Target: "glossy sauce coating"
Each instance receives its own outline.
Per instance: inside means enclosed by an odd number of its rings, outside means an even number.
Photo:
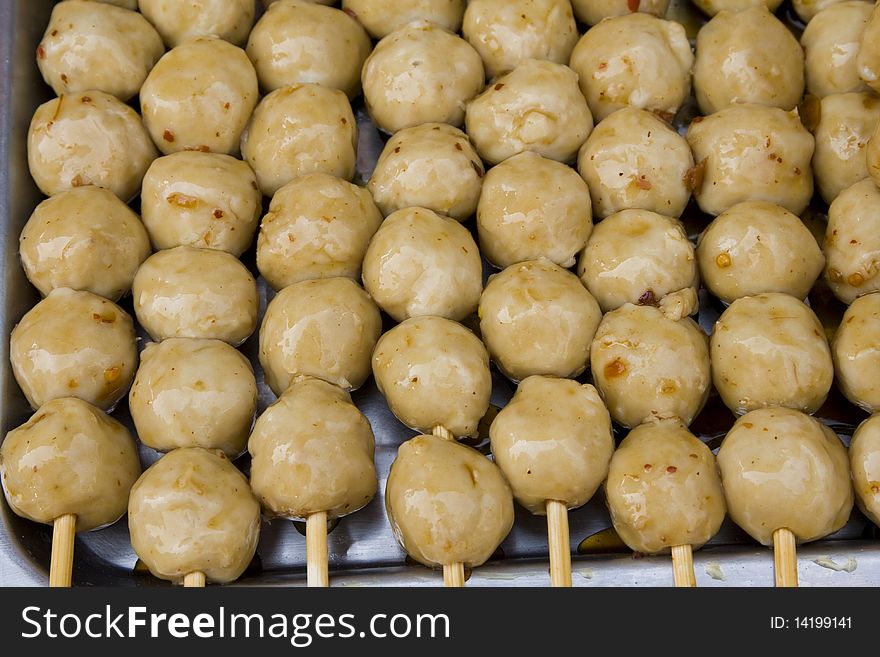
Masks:
[[[139,0],[138,5],[139,10],[157,29],[170,48],[201,37],[218,37],[240,47],[244,42],[254,22],[255,8],[253,0],[189,0],[185,2],[170,2],[166,0]]]
[[[835,369],[836,383],[845,396],[853,403],[869,412],[880,410],[880,382],[877,377],[877,373],[880,368],[880,294],[875,293],[859,297],[847,309],[835,334],[831,346]]]
[[[853,435],[849,450],[850,462],[856,502],[860,510],[876,524],[880,526],[880,422],[877,415],[873,416],[860,424]]]
[[[805,53],[806,91],[818,98],[831,94],[864,91],[869,88],[860,77],[857,60],[864,32],[873,7],[873,3],[854,0],[832,4],[816,14],[804,30],[801,40]]]
[[[845,303],[850,303],[858,297],[880,289],[880,233],[877,229],[880,216],[880,189],[872,179],[860,181],[840,193],[830,206],[823,249],[826,259],[825,277],[834,294]]]
[[[416,21],[427,21],[452,32],[457,32],[461,26],[465,7],[465,0],[342,0],[342,8],[353,15],[365,27],[372,37],[379,39],[396,30]],[[333,4],[326,0],[321,4]]]

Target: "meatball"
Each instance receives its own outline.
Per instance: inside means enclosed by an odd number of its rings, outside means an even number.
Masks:
[[[260,189],[266,196],[272,196],[283,186],[295,178],[318,172],[351,180],[355,172],[358,129],[350,103],[344,93],[315,84],[287,86],[272,92],[262,99],[242,136],[241,147],[242,156],[255,171]]]
[[[298,282],[285,288],[269,304],[260,329],[260,362],[265,372],[266,382],[278,397],[298,376],[307,375],[322,379],[348,390],[359,388],[369,376],[371,355],[381,332],[381,319],[379,311],[365,291],[349,278],[330,278]]]
[[[810,201],[813,191],[811,160],[814,150],[814,139],[802,124],[796,110],[788,112],[778,108],[742,104],[731,106],[707,117],[694,119],[687,132],[687,139],[702,170],[702,184],[693,189],[699,207],[708,214],[717,215],[741,201],[765,201],[778,204],[799,215]]]
[[[331,519],[344,516],[363,508],[373,497],[377,489],[377,478],[374,463],[374,436],[368,421],[352,402],[349,393],[332,384],[308,376],[296,380],[258,419],[248,444],[251,457],[251,484],[255,494],[270,514],[288,518],[305,518],[314,513],[325,511]]]
[[[89,1],[100,2],[113,5],[127,9],[132,10],[138,10],[138,0],[86,0]]]
[[[480,196],[484,167],[468,138],[461,130],[445,124],[428,123],[419,126],[403,129],[391,137],[381,153],[368,185],[376,203],[386,216],[398,210],[409,207],[423,207],[463,222],[474,214]]]
[[[277,290],[304,280],[342,276],[359,279],[363,260],[370,240],[382,222],[382,216],[368,191],[346,181],[324,173],[313,173],[291,181],[276,192],[261,225],[257,243],[257,267],[268,283]]]
[[[589,362],[590,346],[602,316],[599,305],[575,275],[546,260],[532,260],[513,265],[491,278],[480,300],[479,313],[481,334],[491,356],[506,375],[517,381],[538,374],[566,377],[576,376],[585,370]]]
[[[852,0],[833,4],[817,13],[804,30],[801,40],[805,55],[806,91],[817,97],[833,94],[868,90],[867,84],[860,78],[857,58],[865,29],[873,7],[873,3]]]
[[[569,380],[538,376],[532,376],[522,381],[512,399],[497,415],[490,428],[491,447],[495,461],[505,475],[518,502],[534,514],[545,515],[547,500],[561,501],[569,509],[578,508],[590,500],[606,477],[614,446],[610,417],[595,388],[591,385]]]
[[[196,447],[173,450],[147,469],[132,488],[128,506],[128,520],[132,547],[140,559],[156,577],[179,583],[189,574],[201,571],[209,582],[226,583],[237,579],[251,562],[259,539],[260,521],[260,507],[251,490],[247,480],[222,454]]]
[[[575,257],[584,247],[593,229],[590,192],[586,184],[570,167],[532,152],[526,151],[508,159],[489,170],[484,179],[477,208],[477,227],[482,255],[501,268],[523,261],[542,257],[567,268],[575,264]]]
[[[880,350],[877,345],[880,334],[880,294],[868,294],[857,299],[848,307],[834,336],[831,346],[837,384],[846,397],[853,403],[869,412],[880,410],[880,383],[875,375],[880,368]]]
[[[824,97],[820,102],[820,120],[814,131],[815,145],[813,168],[817,185],[824,200],[829,204],[844,190],[869,176],[866,147],[870,138],[880,122],[880,100],[872,92],[835,94]]]
[[[580,258],[578,272],[585,285],[595,297],[604,313],[628,303],[638,303],[642,305],[656,305],[667,295],[691,288],[696,293],[698,277],[695,253],[682,224],[677,220],[645,210],[623,210],[607,218],[596,226]]]
[[[769,11],[774,11],[782,4],[782,0],[693,0],[694,4],[709,16],[713,16],[722,11],[736,12],[757,6],[765,6]]]
[[[375,123],[381,129],[393,133],[401,129],[431,122],[445,123],[455,126],[461,125],[464,118],[465,103],[483,90],[485,74],[480,56],[466,41],[438,26],[424,22],[416,22],[394,31],[381,40],[367,59],[362,70],[363,93],[367,107]]]
[[[832,384],[833,367],[830,349],[821,323],[811,309],[795,297],[779,293],[767,293],[736,299],[721,316],[715,326],[710,343],[713,381],[725,405],[738,414],[769,406],[781,406],[811,413],[817,411],[825,400]]]
[[[864,31],[856,62],[859,75],[874,91],[880,93],[880,12],[875,5]]]
[[[24,424],[7,433],[0,449],[0,473],[7,502],[16,514],[40,523],[51,524],[56,518],[68,514],[76,514],[76,531],[88,531],[112,524],[124,514],[130,489],[141,472],[135,441],[124,426],[95,407],[77,398],[58,398],[47,402]]]
[[[598,124],[580,150],[578,157],[578,171],[589,186],[592,197],[592,206],[596,217],[603,218],[625,209],[643,209],[673,217],[681,217],[691,196],[690,173],[694,166],[693,156],[687,141],[653,113],[631,107],[625,107],[616,111]]]
[[[693,87],[701,112],[710,114],[736,103],[751,103],[791,110],[799,103],[804,91],[804,54],[800,45],[789,29],[767,9],[766,5],[761,4],[738,12],[721,11],[700,30],[697,39]]]
[[[257,23],[248,39],[247,52],[256,70],[261,87],[267,92],[297,83],[315,83],[343,91],[351,98],[361,91],[361,69],[372,48],[368,35],[357,21],[342,11],[310,2],[286,0],[270,7]]]
[[[151,24],[138,13],[103,3],[72,0],[56,4],[52,11],[48,27],[37,49],[37,63],[44,79],[58,95],[98,89],[125,101],[137,94],[148,73],[165,52],[161,38]]]
[[[475,568],[487,561],[511,530],[513,523],[513,500],[509,485],[498,467],[474,449],[443,438],[421,435],[401,444],[388,476],[385,494],[386,510],[395,538],[413,559],[428,566],[450,565],[459,563]]]
[[[856,502],[860,510],[876,524],[880,526],[880,432],[878,432],[878,416],[874,415],[859,425],[854,434],[849,449],[849,455]]]
[[[155,450],[166,451],[181,447],[201,447],[221,450],[232,459],[244,452],[256,409],[257,389],[254,374],[249,361],[239,352],[223,341],[185,338],[171,338],[158,343],[149,343],[141,354],[141,363],[129,394],[129,409],[141,442]]]
[[[859,296],[880,290],[880,229],[880,188],[869,178],[859,182],[840,193],[830,206],[823,249],[826,260],[825,278],[834,294],[843,302],[849,304]]]
[[[792,0],[792,6],[800,19],[806,24],[819,12],[832,5],[844,1],[842,0]]]
[[[142,14],[155,26],[168,46],[172,48],[201,37],[218,37],[240,47],[245,42],[254,22],[255,10],[254,0],[191,0],[187,2],[169,2],[165,0],[139,0],[139,8]]]
[[[106,410],[111,410],[125,394],[134,376],[137,362],[136,338],[132,318],[114,303],[87,291],[76,291],[66,288],[56,288],[30,310],[12,330],[10,341],[10,357],[15,378],[33,408],[38,408],[50,400],[63,397],[77,397]]]
[[[465,12],[462,29],[463,36],[475,48],[482,58],[488,77],[492,78],[510,71],[527,59],[544,59],[566,65],[578,38],[578,33],[570,3],[566,0],[470,0]]]
[[[770,292],[780,292],[802,299],[806,297],[824,268],[824,257],[815,237],[799,218],[780,206],[764,202],[743,202],[732,207],[716,217],[699,238],[696,253],[702,280],[709,291],[728,304],[741,297]]]
[[[481,341],[470,331],[456,322],[437,317],[417,317],[405,321],[384,334],[377,344],[372,357],[372,367],[377,386],[384,395],[392,412],[406,425],[421,431],[430,431],[440,425],[456,436],[475,435],[480,420],[488,409],[492,383],[487,352]]]
[[[66,287],[78,290],[86,290],[115,301],[130,290],[134,276],[139,266],[151,254],[148,235],[137,215],[108,190],[91,185],[63,192],[41,202],[34,211],[22,231],[19,241],[19,254],[27,277],[44,297],[54,289]]]
[[[866,149],[866,160],[868,172],[871,177],[878,186],[880,186],[880,122],[868,142]]]
[[[595,384],[607,405],[613,419],[624,426],[633,427],[651,419],[679,418],[688,426],[702,408],[707,398],[711,381],[708,341],[702,329],[692,319],[671,320],[655,307],[627,304],[605,315],[591,347],[591,369]]]
[[[158,252],[146,260],[136,274],[133,285],[134,309],[139,322],[155,341],[173,337],[219,339],[228,342],[234,346],[240,344],[252,334],[257,325],[258,295],[255,280],[248,270],[233,256],[221,251],[182,246]]]
[[[476,310],[482,290],[482,263],[478,249],[469,231],[456,221],[423,208],[409,208],[392,213],[382,224],[370,243],[363,261],[363,278],[364,286],[379,306],[397,321],[420,315],[436,315],[460,321]]]
[[[126,203],[138,193],[145,173],[158,154],[137,113],[113,96],[96,90],[83,93],[64,94],[39,106],[31,120],[27,140],[28,162],[31,175],[42,192],[48,197],[79,186],[95,185],[109,189]]]
[[[606,498],[613,525],[621,539],[634,551],[647,554],[665,552],[673,547],[687,545],[699,548],[717,533],[726,514],[726,505],[716,462],[711,450],[678,420],[674,419],[640,425],[631,431],[613,454],[606,484]]]
[[[579,41],[572,53],[570,65],[578,76],[580,88],[588,103],[593,116],[598,122],[619,108],[630,106],[674,115],[690,93],[691,75],[694,59],[684,27],[676,22],[663,20],[649,14],[634,13],[605,20],[589,30]]]
[[[772,545],[775,530],[785,528],[794,533],[798,542],[807,542],[821,538],[838,530],[846,523],[853,505],[853,495],[846,450],[832,430],[813,418],[798,411],[784,408],[769,408],[752,411],[738,419],[723,441],[717,457],[728,508],[731,519],[757,541],[765,545]]]
[[[461,26],[465,7],[465,0],[342,0],[342,7],[347,13],[352,14],[366,29],[373,38],[380,39],[392,32],[416,21],[426,21],[437,25],[451,32],[457,32]],[[322,4],[333,4],[326,1]]]
[[[193,152],[180,152],[156,159],[144,177],[141,195],[141,210],[145,226],[155,249],[167,249],[183,245],[224,250],[236,256],[241,255],[251,243],[260,215],[262,199],[254,173],[246,163],[224,154]]]
[[[670,3],[669,0],[642,0],[634,2],[630,0],[572,0],[571,3],[576,17],[581,21],[591,26],[595,25],[605,18],[627,15],[636,11],[652,14],[661,18],[665,16]]]
[[[233,154],[238,151],[241,134],[256,105],[258,98],[258,87],[256,74],[244,51],[223,40],[214,38],[200,38],[176,47],[166,53],[150,72],[140,92],[140,105],[145,125],[158,148],[165,154],[188,150]]]
[[[593,127],[593,119],[587,104],[577,86],[577,75],[566,66],[548,61],[530,59],[525,61],[509,73],[501,77],[483,93],[468,105],[465,127],[479,154],[485,161],[496,164],[524,151],[531,151],[548,158],[564,162],[572,162]]]

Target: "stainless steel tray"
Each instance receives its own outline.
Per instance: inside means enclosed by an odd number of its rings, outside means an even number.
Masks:
[[[0,0],[0,229],[2,233],[0,268],[4,283],[0,317],[3,332],[0,341],[0,417],[2,434],[26,420],[32,412],[12,376],[8,355],[8,337],[13,326],[39,298],[22,273],[17,253],[18,235],[35,205],[42,199],[29,174],[26,157],[26,130],[35,107],[51,96],[35,65],[34,53],[54,3],[49,0]],[[384,480],[399,444],[415,433],[396,421],[371,381],[353,397],[372,424],[377,440],[376,460],[381,489],[369,507],[342,520],[329,535],[331,584],[350,586],[377,585],[390,586],[440,585],[442,574],[407,562],[388,526],[383,503]],[[856,510],[846,527],[826,541],[799,549],[801,585],[867,586],[880,584],[880,545],[875,528]],[[468,586],[549,585],[545,522],[518,508],[514,529],[492,561],[472,573]],[[772,553],[754,544],[728,520],[718,535],[695,556],[697,581],[700,586],[773,585]],[[75,585],[159,585],[159,581],[135,571],[136,557],[129,544],[125,519],[107,529],[77,536],[73,580]],[[0,505],[0,586],[46,584],[52,529],[14,516],[4,501]],[[243,585],[303,584],[305,580],[305,540],[291,521],[264,522],[256,561],[239,583]],[[671,586],[672,572],[668,557],[634,558],[629,552],[574,556],[573,560],[574,586]],[[573,550],[581,540],[611,525],[600,493],[591,503],[569,514]],[[361,108],[357,115],[361,129],[358,170],[361,180],[366,180],[382,146],[382,139]],[[706,441],[716,442],[733,420],[715,396],[693,426]],[[834,395],[822,415],[845,437],[864,415]],[[503,405],[514,391],[514,385],[495,372],[492,404]],[[721,307],[706,297],[700,321],[709,330]],[[258,373],[261,412],[274,398]],[[256,334],[241,348],[258,366]],[[113,415],[131,427],[128,411],[123,402]],[[159,455],[141,446],[141,457],[145,467]],[[243,260],[256,274],[252,250]],[[267,302],[266,286],[261,284],[261,311]],[[683,20],[693,28],[698,20],[690,13]],[[705,219],[693,216],[694,226],[705,225]],[[833,570],[833,564],[848,565],[848,570]],[[237,463],[246,470],[246,458]],[[122,301],[130,312],[130,299]]]

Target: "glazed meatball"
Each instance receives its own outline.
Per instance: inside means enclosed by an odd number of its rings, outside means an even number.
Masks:
[[[392,32],[416,21],[427,21],[452,32],[457,32],[461,26],[465,7],[465,0],[342,0],[342,7],[347,13],[352,14],[366,29],[373,38],[380,39]],[[332,2],[326,1],[322,4],[332,4]]]
[[[868,172],[871,177],[878,186],[880,186],[880,122],[868,142],[866,149],[866,160]]]
[[[564,162],[572,162],[593,127],[593,118],[587,105],[577,86],[577,75],[566,66],[548,61],[530,59],[524,62],[498,80],[469,104],[466,119],[467,131],[480,155],[485,161],[496,164],[524,151],[531,151],[548,158]]]
[[[606,484],[606,497],[613,525],[621,539],[634,551],[646,554],[665,552],[673,547],[687,545],[699,548],[717,533],[726,513],[726,506],[715,458],[710,449],[687,429],[678,419],[642,424],[631,431],[613,454]]]
[[[857,299],[848,307],[834,336],[831,346],[837,384],[846,397],[853,403],[869,412],[880,410],[880,383],[875,375],[880,367],[880,350],[878,350],[878,338],[880,338],[880,294],[868,294]]]
[[[783,406],[813,414],[824,402],[832,384],[833,367],[830,349],[822,326],[813,311],[801,301],[787,294],[767,293],[737,299],[723,313],[716,324],[710,343],[713,379],[721,398],[730,409],[738,414],[769,406]]]
[[[254,374],[249,361],[239,352],[223,341],[186,338],[171,338],[158,343],[149,343],[141,354],[141,363],[129,394],[129,409],[141,442],[155,450],[166,451],[181,447],[201,447],[221,450],[231,459],[244,452],[256,409],[257,389]]]
[[[125,101],[137,94],[148,73],[165,52],[161,38],[151,24],[138,13],[103,3],[72,0],[55,5],[46,31],[37,49],[37,63],[45,81],[59,95],[98,89]]]
[[[368,191],[339,178],[323,173],[314,173],[291,181],[275,193],[267,213],[263,218],[257,243],[257,266],[266,281],[276,290],[304,280],[345,276],[356,280],[360,278],[362,262],[370,240],[382,222],[382,216]]]
[[[443,438],[421,435],[401,444],[388,476],[385,494],[386,510],[395,538],[413,559],[430,567],[460,563],[470,567],[480,566],[488,559],[508,534],[513,524],[513,501],[510,488],[498,467],[474,449]]]
[[[138,10],[138,0],[86,0],[89,1],[100,2],[113,5],[127,9],[132,10]]]
[[[225,154],[194,152],[180,152],[156,159],[144,177],[141,195],[141,210],[144,222],[155,249],[167,249],[183,245],[227,251],[235,256],[241,255],[251,243],[260,215],[262,199],[254,173],[246,163]]]
[[[370,243],[363,261],[363,281],[366,289],[381,308],[397,321],[416,316],[433,315],[461,320],[476,310],[482,290],[482,264],[477,246],[468,230],[456,221],[423,208],[409,208],[392,213],[382,224]]]
[[[468,138],[461,130],[445,124],[428,123],[399,131],[389,139],[380,155],[368,186],[376,203],[386,216],[400,209],[418,206],[464,221],[474,214],[479,198],[485,168]]]
[[[605,315],[591,347],[591,368],[594,381],[608,407],[613,419],[624,426],[633,427],[651,419],[679,418],[688,426],[707,400],[711,380],[708,341],[702,329],[690,318],[671,320],[655,307],[627,304]]]
[[[764,201],[778,204],[798,215],[804,210],[812,197],[813,183],[811,164],[815,140],[802,124],[796,110],[788,112],[778,108],[742,104],[731,106],[707,117],[695,119],[688,129],[687,138],[693,151],[695,160],[702,167],[702,184],[693,190],[699,206],[706,214],[717,215],[742,201]]]
[[[526,151],[508,159],[489,170],[484,179],[477,208],[477,227],[482,255],[501,268],[520,262],[543,257],[565,268],[574,266],[576,256],[584,247],[593,229],[590,192],[586,184],[570,167],[532,152]]]
[[[150,253],[149,237],[137,215],[108,190],[91,185],[63,192],[41,202],[35,209],[20,235],[19,250],[22,264],[29,281],[46,297],[55,287],[89,291],[115,301],[130,290],[137,269]]]
[[[11,333],[10,352],[13,374],[31,406],[36,409],[52,399],[64,397],[77,397],[106,410],[111,410],[125,394],[134,376],[137,362],[136,339],[132,318],[114,303],[87,291],[76,291],[66,288],[56,288],[25,315]]]
[[[260,329],[260,362],[265,372],[266,382],[278,397],[298,376],[305,375],[316,377],[348,390],[359,388],[369,375],[371,355],[381,332],[381,319],[379,311],[365,291],[349,278],[330,278],[299,282],[284,288],[269,304]]]
[[[364,64],[362,72],[362,80],[365,103],[378,128],[393,133],[404,128],[431,122],[445,123],[460,127],[464,118],[465,103],[475,96],[483,89],[485,74],[480,56],[466,41],[438,26],[424,22],[416,22],[391,32],[379,42]]]
[[[690,93],[691,74],[694,58],[683,26],[676,22],[663,20],[649,14],[634,13],[608,19],[590,29],[579,41],[572,53],[570,66],[577,73],[581,90],[595,119],[599,121],[618,109],[628,106],[674,115]]]
[[[314,84],[305,84],[281,88],[265,96],[257,107],[250,122],[242,135],[241,148],[242,156],[255,171],[260,189],[266,196],[272,196],[283,186],[295,178],[318,172],[330,174],[348,180],[353,178],[355,171],[358,131],[351,105],[343,92]]]
[[[546,260],[533,260],[513,265],[491,278],[480,300],[479,313],[481,334],[491,356],[506,375],[516,381],[536,374],[573,377],[584,371],[589,363],[590,346],[602,316],[599,305],[574,274]]]
[[[801,46],[786,26],[762,4],[740,11],[721,11],[700,30],[697,38],[694,77],[694,89],[701,111],[710,114],[736,103],[751,103],[791,110],[800,102],[804,89],[804,55]]]
[[[816,14],[804,31],[800,41],[805,53],[806,91],[814,96],[821,97],[832,94],[867,90],[867,85],[859,76],[857,58],[865,29],[873,7],[873,3],[852,0],[833,4]]]
[[[694,166],[693,156],[687,141],[653,113],[630,107],[626,107],[616,111],[598,124],[580,150],[578,157],[578,170],[589,186],[595,217],[603,218],[625,209],[643,209],[673,217],[681,216],[691,196],[689,176]]]
[[[792,6],[797,14],[804,23],[809,23],[812,18],[819,12],[832,5],[844,1],[842,0],[792,0]]]
[[[879,416],[875,415],[862,422],[853,435],[849,450],[849,455],[856,502],[860,510],[876,524],[880,526],[880,432],[878,428],[880,424]]]
[[[863,33],[861,45],[857,57],[857,67],[859,75],[874,91],[880,93],[880,12],[876,4]]]
[[[576,17],[581,21],[591,26],[595,25],[605,18],[627,15],[635,11],[647,13],[660,17],[664,17],[670,4],[669,0],[641,0],[637,2],[630,0],[572,0],[571,3]]]
[[[697,259],[702,280],[709,291],[725,302],[730,303],[739,298],[769,292],[780,292],[802,299],[806,297],[824,268],[824,257],[815,237],[799,218],[778,205],[764,202],[742,202],[720,214],[701,235],[696,250]]]
[[[585,285],[595,297],[604,313],[628,303],[638,303],[642,305],[657,305],[668,295],[690,288],[695,295],[698,282],[697,265],[693,247],[681,223],[677,220],[645,210],[624,210],[608,217],[596,226],[580,258],[578,272]]]
[[[256,283],[252,275],[234,256],[221,251],[182,246],[158,252],[145,261],[136,274],[133,285],[134,309],[139,322],[155,341],[173,337],[219,339],[228,342],[234,346],[242,343],[256,329],[258,302]]]
[[[183,43],[202,37],[218,37],[240,47],[245,42],[254,22],[255,10],[254,0],[191,0],[187,2],[169,2],[165,0],[139,0],[139,8],[142,14],[155,26],[168,46],[175,47]]]
[[[570,3],[566,0],[471,0],[465,12],[462,29],[463,36],[475,48],[482,58],[488,78],[493,78],[510,71],[527,59],[544,59],[566,65],[579,37]]]
[[[248,39],[247,52],[256,70],[261,88],[268,91],[298,83],[315,83],[343,91],[350,97],[357,95],[361,88],[360,74],[364,62],[370,53],[372,45],[367,34],[357,21],[338,9],[296,0],[285,0],[272,5],[256,24]]]
[[[258,419],[248,444],[251,457],[251,485],[256,495],[270,515],[303,519],[316,512],[327,512],[329,518],[341,517],[359,510],[373,498],[377,489],[377,478],[374,463],[374,436],[368,421],[352,402],[349,393],[332,384],[305,376],[296,380]]]
[[[836,435],[818,421],[798,411],[784,408],[767,408],[753,411],[738,419],[724,440],[717,457],[728,508],[732,520],[757,541],[765,545],[772,545],[774,531],[783,528],[789,529],[799,542],[807,542],[821,538],[838,530],[847,522],[853,503],[853,495],[846,450]]]
[[[859,182],[841,192],[830,206],[823,249],[826,260],[825,278],[836,297],[848,304],[860,296],[880,290],[880,232],[878,228],[880,217],[880,188],[869,178]]]
[[[124,426],[95,407],[77,398],[60,398],[46,402],[26,423],[7,433],[0,449],[0,474],[7,502],[16,514],[37,522],[49,524],[62,515],[76,514],[76,531],[88,531],[112,524],[125,513],[129,491],[141,471],[135,442]]]
[[[764,6],[772,12],[776,10],[781,4],[783,0],[693,0],[693,3],[709,16],[713,16],[724,10],[732,12],[740,11],[757,6]]]
[[[45,195],[51,196],[76,187],[94,185],[107,188],[126,203],[138,193],[145,173],[158,154],[137,113],[132,109],[111,95],[95,90],[82,93],[64,94],[39,106],[30,123],[27,145],[29,170],[37,185]]]
[[[246,478],[221,453],[193,447],[173,450],[147,469],[132,488],[128,506],[128,520],[132,546],[136,554],[156,577],[179,583],[190,573],[202,572],[208,582],[227,583],[237,579],[251,562],[259,539],[260,521],[260,507],[251,490]]]
[[[824,97],[820,102],[820,120],[814,131],[815,145],[813,168],[817,186],[824,200],[830,203],[844,190],[869,176],[866,152],[868,141],[880,122],[880,98],[869,92],[857,93],[835,94]]]
[[[532,376],[522,381],[512,399],[497,415],[490,428],[491,449],[496,463],[505,475],[518,502],[534,514],[545,515],[547,500],[561,501],[569,509],[578,508],[590,500],[606,477],[614,446],[610,417],[595,388],[591,385],[569,380],[538,376]]]
[[[385,397],[392,412],[406,425],[421,431],[430,431],[440,425],[456,436],[475,435],[480,420],[488,409],[491,385],[488,354],[482,342],[470,331],[456,322],[437,317],[417,317],[403,322],[383,335],[376,346],[372,359],[372,367],[377,386]]]
[[[200,38],[175,47],[163,56],[149,74],[140,92],[140,105],[145,124],[154,142],[164,154],[187,150],[233,154],[238,151],[241,134],[256,105],[258,98],[258,87],[256,74],[244,51],[223,40],[214,38]]]

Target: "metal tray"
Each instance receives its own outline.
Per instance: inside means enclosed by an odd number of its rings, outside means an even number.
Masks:
[[[7,339],[14,324],[40,299],[22,272],[17,253],[17,236],[41,196],[29,174],[26,157],[26,132],[34,109],[52,95],[35,66],[34,53],[54,3],[49,0],[0,0],[0,245],[0,273],[4,282],[0,311],[0,417],[2,436],[32,414],[11,373]],[[408,562],[392,536],[383,506],[384,481],[399,444],[415,433],[394,419],[372,381],[352,396],[370,420],[377,438],[376,461],[381,488],[370,506],[340,521],[328,536],[332,586],[382,586],[441,585],[442,574]],[[856,510],[847,526],[827,540],[799,549],[799,577],[802,585],[865,586],[880,584],[880,543],[876,529]],[[468,586],[549,585],[545,521],[518,508],[514,528],[492,560],[471,574]],[[771,552],[756,545],[727,519],[719,534],[695,556],[697,583],[701,586],[771,586],[774,578]],[[130,546],[125,519],[106,529],[76,536],[73,585],[149,586],[165,584],[135,569],[136,557]],[[51,543],[51,528],[18,518],[3,501],[0,505],[0,585],[46,585]],[[305,583],[305,539],[293,522],[278,520],[263,523],[256,561],[239,581],[239,585],[300,585]],[[573,556],[574,586],[669,586],[673,582],[669,557],[635,558],[629,551]],[[576,549],[581,540],[611,525],[601,492],[587,505],[570,513],[572,548]],[[361,181],[367,179],[384,141],[363,110],[356,107],[360,129],[358,174]],[[733,420],[715,396],[695,423],[693,429],[714,447]],[[865,415],[834,394],[820,415],[847,440],[853,428]],[[513,393],[514,386],[495,371],[492,403],[501,407]],[[704,295],[700,321],[708,331],[722,307]],[[260,392],[258,413],[274,400],[257,367]],[[257,366],[257,335],[247,341],[242,349]],[[701,20],[692,13],[674,14],[694,31]],[[141,445],[141,458],[145,467],[159,457],[157,453]],[[132,427],[124,401],[113,416]],[[253,249],[243,259],[255,274]],[[265,310],[267,291],[261,281],[261,312]],[[705,218],[695,216],[690,226],[705,226]],[[672,11],[688,12],[675,0]],[[247,471],[245,457],[237,464]],[[848,566],[847,570],[834,570],[833,565]],[[131,300],[121,302],[131,312]],[[475,445],[486,451],[485,441]]]

